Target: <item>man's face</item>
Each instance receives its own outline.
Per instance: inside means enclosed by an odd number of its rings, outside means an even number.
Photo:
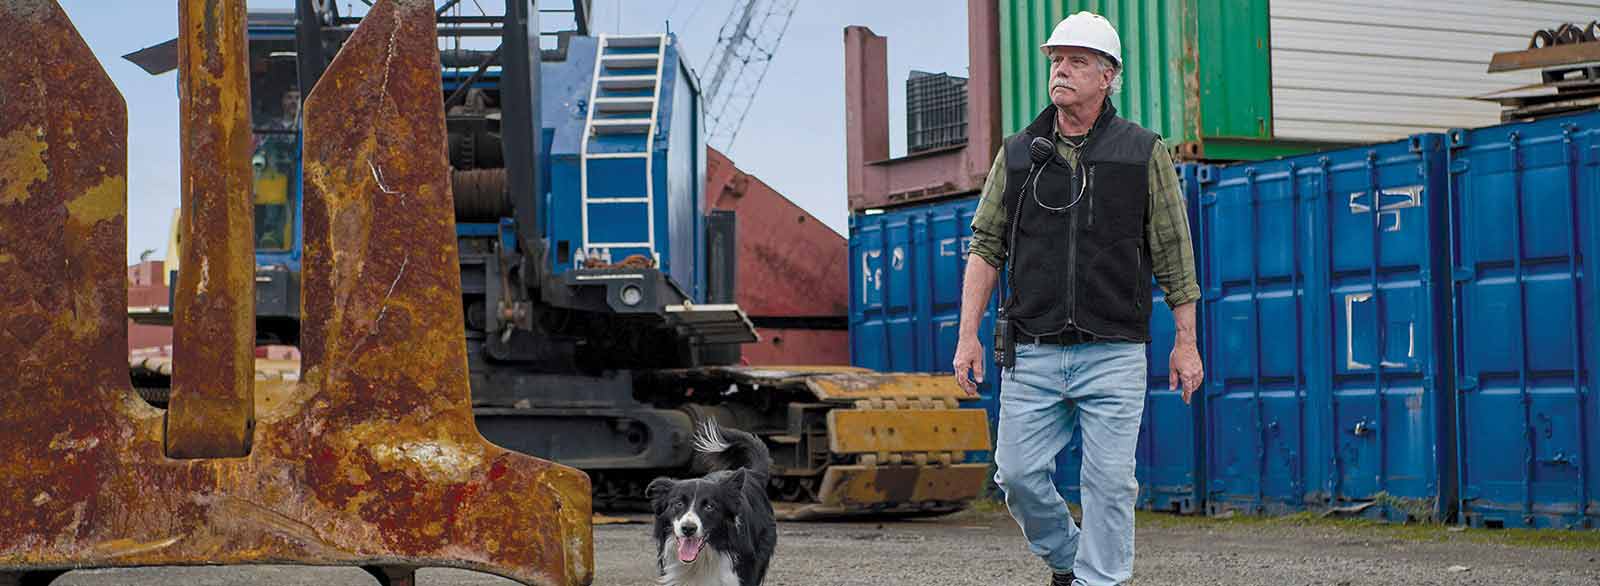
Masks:
[[[1050,71],[1048,92],[1051,100],[1058,108],[1072,108],[1098,103],[1105,99],[1114,76],[1114,71],[1106,67],[1100,56],[1094,50],[1078,47],[1052,47],[1049,53]]]

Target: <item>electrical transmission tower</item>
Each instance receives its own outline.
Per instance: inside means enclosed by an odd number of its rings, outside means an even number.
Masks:
[[[734,141],[790,21],[798,0],[738,0],[720,30],[717,43],[702,70],[707,72],[704,94],[707,98],[708,144],[725,152]]]

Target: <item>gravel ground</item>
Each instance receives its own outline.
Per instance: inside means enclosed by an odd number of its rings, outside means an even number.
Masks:
[[[1600,533],[1532,533],[1512,531],[1453,531],[1440,527],[1395,527],[1310,520],[1200,519],[1140,514],[1134,585],[1319,585],[1342,586],[1373,585],[1512,584],[1600,585]],[[1041,563],[1028,552],[1016,528],[1003,513],[971,512],[942,519],[915,522],[827,524],[789,523],[780,527],[779,550],[767,581],[767,586],[970,585],[976,584],[1035,585],[1049,581]],[[280,586],[367,586],[375,582],[357,569],[248,567],[224,568],[145,569],[74,572],[55,583],[62,586],[227,586],[253,584]],[[597,586],[649,585],[653,583],[653,548],[646,525],[615,525],[596,527]],[[418,577],[419,586],[509,586],[510,580],[453,570],[423,570]]]

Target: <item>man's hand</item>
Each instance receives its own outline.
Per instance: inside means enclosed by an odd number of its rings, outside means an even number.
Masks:
[[[1177,390],[1181,384],[1183,391],[1182,397],[1186,405],[1190,403],[1192,394],[1199,389],[1204,379],[1202,362],[1195,343],[1179,341],[1175,346],[1170,356],[1169,371],[1169,390]]]
[[[983,382],[986,359],[983,347],[976,336],[963,336],[958,343],[953,362],[957,383],[969,397],[978,397],[976,385]],[[969,380],[969,371],[976,382]]]
[[[1189,302],[1173,308],[1173,313],[1176,332],[1174,340],[1174,347],[1169,359],[1169,390],[1176,390],[1182,385],[1184,404],[1189,404],[1193,393],[1199,389],[1204,379],[1203,366],[1197,347],[1197,340],[1195,324],[1195,302]]]
[[[998,269],[990,265],[974,253],[967,257],[962,290],[962,299],[958,335],[958,344],[953,361],[954,369],[958,384],[968,397],[977,397],[977,383],[982,383],[986,364],[989,359],[985,354],[977,333],[978,327],[997,279]],[[969,373],[976,379],[976,384],[969,379]]]

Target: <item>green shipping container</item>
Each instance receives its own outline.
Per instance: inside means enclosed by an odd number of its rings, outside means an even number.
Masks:
[[[1117,28],[1122,44],[1124,68],[1120,89],[1112,99],[1121,115],[1158,133],[1184,156],[1220,160],[1251,160],[1311,151],[1318,145],[1273,140],[1268,0],[1000,0],[1000,20],[1002,119],[1005,134],[1020,131],[1048,104],[1049,64],[1039,49],[1057,23],[1070,14],[1085,10],[1105,16]]]

